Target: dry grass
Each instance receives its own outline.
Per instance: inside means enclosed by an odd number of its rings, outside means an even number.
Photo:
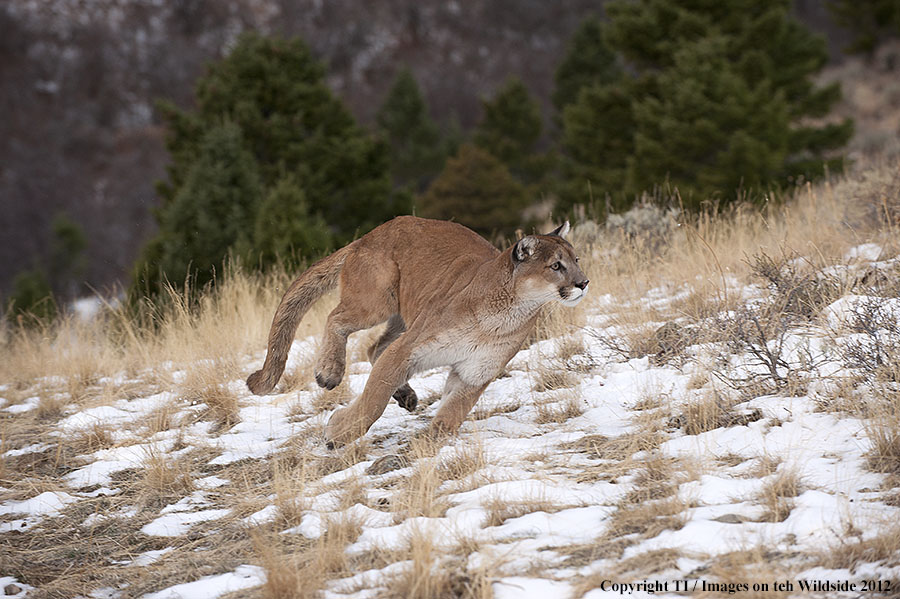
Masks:
[[[253,543],[267,577],[262,589],[262,596],[266,599],[302,599],[318,597],[327,580],[351,575],[353,571],[352,558],[345,552],[346,548],[358,538],[362,530],[362,522],[347,516],[341,518],[326,520],[323,535],[313,541],[288,542],[279,533],[258,534],[253,537]]]
[[[551,364],[534,372],[534,381],[533,391],[538,392],[542,392],[570,388],[578,384],[580,378],[570,371],[554,368]]]
[[[568,335],[559,340],[556,347],[556,358],[564,362],[568,361],[577,356],[581,356],[587,354],[587,348],[584,339],[581,335]]]
[[[43,596],[86,595],[101,585],[129,584],[135,596],[233,568],[255,550],[270,576],[262,597],[316,597],[328,580],[405,559],[411,564],[388,583],[388,597],[491,596],[491,571],[473,571],[465,557],[477,548],[469,541],[449,550],[424,534],[411,537],[408,548],[387,556],[349,556],[345,550],[358,536],[362,522],[331,520],[319,540],[279,532],[300,522],[311,489],[322,476],[369,458],[365,440],[327,458],[304,457],[304,439],[273,460],[255,460],[211,470],[233,484],[211,494],[211,500],[235,508],[235,518],[197,526],[161,564],[145,569],[112,568],[109,559],[126,560],[143,551],[161,548],[172,540],[149,538],[139,532],[165,502],[188,494],[206,462],[193,455],[149,453],[142,469],[118,472],[112,483],[123,491],[118,497],[87,500],[21,535],[4,535],[6,571],[40,588]],[[37,410],[0,419],[3,450],[49,441],[47,450],[0,461],[4,499],[30,497],[43,490],[59,490],[64,475],[84,463],[78,456],[116,445],[112,431],[99,425],[63,442],[52,438],[53,424],[67,411],[176,388],[185,400],[206,404],[204,415],[221,429],[236,423],[240,404],[229,386],[248,375],[247,355],[261,358],[272,314],[292,274],[252,275],[236,271],[223,278],[217,291],[194,301],[176,293],[142,320],[129,319],[123,311],[111,310],[91,324],[68,318],[42,329],[0,328],[0,380],[10,404],[41,396]],[[850,226],[871,219],[871,205],[884,187],[851,180],[801,190],[788,204],[773,203],[762,213],[740,206],[725,214],[690,217],[660,247],[603,239],[580,253],[593,290],[577,309],[547,309],[530,341],[554,338],[584,327],[592,299],[607,292],[621,301],[608,312],[625,331],[618,341],[631,357],[639,354],[677,358],[702,337],[691,327],[738,305],[734,282],[767,281],[794,314],[810,319],[843,288],[829,286],[822,295],[798,272],[785,279],[791,256],[813,257],[816,265],[839,263],[844,250],[865,240],[883,242],[887,256],[896,251],[898,237]],[[684,524],[686,504],[674,493],[683,464],[673,464],[654,452],[668,437],[661,424],[666,407],[659,396],[645,401],[634,432],[613,438],[592,435],[560,448],[597,462],[579,473],[579,481],[615,480],[635,487],[617,505],[607,534],[589,547],[572,548],[570,564],[586,564],[602,557],[618,559],[626,547]],[[396,521],[416,516],[440,517],[449,506],[445,491],[483,483],[478,474],[488,462],[483,447],[459,448],[453,454],[419,439],[410,446],[411,476],[385,479]],[[535,372],[535,392],[556,391],[559,396],[580,379],[590,359],[583,334],[565,338]],[[833,549],[822,562],[840,568],[877,560],[894,565],[898,534],[887,534]],[[791,499],[802,490],[801,480],[763,459],[756,475],[776,475],[756,500],[766,507],[768,520],[781,520],[790,513]],[[736,553],[715,562],[709,576],[725,581],[764,580],[772,576],[765,568],[785,557],[761,551]],[[900,476],[900,427],[887,415],[875,417],[869,468]],[[684,414],[688,434],[721,427],[728,404],[716,402],[711,391]],[[635,556],[616,564],[616,575],[635,578],[666,570],[675,556],[664,551]],[[490,519],[496,524],[530,512],[557,509],[540,500],[490,505]],[[271,500],[279,507],[276,523],[255,528],[256,543],[238,520]],[[150,435],[182,426],[175,404],[161,408],[141,422]],[[540,422],[562,423],[579,413],[576,399],[538,406]],[[336,487],[341,507],[367,502],[365,480],[347,481]],[[319,332],[334,297],[317,304],[300,326],[299,337]],[[652,287],[690,291],[667,305],[648,307],[638,301]],[[279,390],[305,389],[311,383],[311,358],[287,374]],[[130,505],[139,508],[136,517],[107,520],[86,531],[79,526],[90,513],[114,513]],[[314,410],[323,411],[352,398],[347,385],[316,397]],[[515,401],[475,413],[476,418],[515,411],[522,405]],[[351,358],[359,358],[376,332],[364,334],[350,346]],[[853,194],[863,195],[870,206],[858,215]],[[700,376],[690,386],[704,391],[710,381]],[[677,317],[680,329],[658,326]],[[895,371],[881,379],[885,386],[898,378]]]
[[[215,359],[194,364],[187,369],[183,380],[179,386],[179,394],[191,404],[205,404],[205,409],[199,414],[198,419],[212,421],[214,432],[220,432],[229,428],[239,421],[240,403],[236,393],[230,389],[228,382],[239,376],[240,370],[234,361]]]
[[[312,406],[316,413],[332,410],[339,406],[349,403],[355,396],[348,382],[348,378],[345,374],[344,378],[338,386],[331,390],[324,389],[319,389],[313,399]]]
[[[867,426],[867,434],[872,446],[867,455],[866,465],[872,471],[891,475],[895,477],[900,476],[900,424],[895,417],[883,415],[870,420]]]
[[[147,389],[152,387],[158,374],[147,376],[141,373],[157,373],[163,363],[188,366],[204,359],[237,362],[249,352],[264,349],[271,315],[292,275],[275,271],[265,275],[249,274],[233,266],[223,276],[216,291],[196,298],[193,291],[170,289],[168,295],[159,305],[149,306],[140,318],[135,318],[124,308],[108,308],[95,321],[83,322],[70,315],[42,328],[0,327],[0,347],[4,351],[0,364],[0,379],[18,388],[27,388],[51,375],[66,381],[64,391],[70,394],[72,401],[81,401],[95,392],[91,388],[102,378],[124,374],[132,379],[142,379]],[[327,301],[314,308],[308,321],[301,324],[300,335],[307,335],[319,330]]]
[[[583,328],[585,324],[587,302],[582,301],[576,307],[564,307],[557,305],[549,305],[543,309],[539,315],[534,329],[524,343],[526,347],[539,341],[557,338]],[[588,277],[592,280],[593,264],[592,256],[583,256],[581,267]]]
[[[42,420],[57,420],[63,415],[66,403],[61,397],[55,394],[49,394],[42,396],[34,411],[36,416]]]
[[[787,519],[794,507],[793,498],[799,496],[803,489],[802,481],[796,470],[788,468],[782,468],[762,488],[756,498],[759,503],[765,507],[765,512],[760,521],[767,522],[781,522]]]
[[[853,574],[859,565],[881,564],[887,567],[896,568],[900,563],[900,531],[896,523],[885,523],[880,533],[867,539],[863,539],[859,530],[854,530],[852,526],[840,543],[817,556],[820,566],[830,569],[847,569]]]
[[[725,428],[733,426],[742,426],[758,420],[762,417],[762,412],[758,409],[739,411],[733,408],[733,401],[727,400],[724,396],[714,389],[707,389],[702,392],[699,397],[686,403],[677,415],[670,418],[668,423],[671,428],[680,428],[688,435],[696,435],[721,428]]]
[[[536,403],[537,414],[535,420],[537,424],[561,424],[584,413],[585,408],[578,394],[573,391],[569,391],[564,393],[563,397],[552,402],[548,402],[539,400]]]
[[[614,563],[611,567],[579,579],[575,584],[574,597],[581,597],[595,589],[599,589],[604,581],[609,585],[609,580],[624,581],[633,580],[638,581],[677,568],[677,560],[683,556],[681,551],[670,549],[648,551]]]
[[[559,551],[566,556],[563,564],[569,567],[579,567],[588,565],[600,559],[619,560],[625,550],[643,540],[655,537],[665,530],[679,531],[687,522],[685,511],[689,505],[675,497],[669,497],[665,499],[634,503],[627,499],[620,503],[611,518],[606,532],[594,542],[584,545],[570,546]],[[586,591],[593,587],[593,577],[588,576],[584,581],[578,583],[578,587]]]
[[[755,548],[730,552],[716,557],[708,570],[708,579],[705,575],[707,590],[700,589],[696,596],[705,597],[741,596],[756,599],[763,599],[796,596],[785,589],[776,589],[775,581],[784,581],[792,579],[791,572],[784,564],[790,557],[765,547],[755,547]],[[759,590],[753,591],[754,585],[758,585]],[[794,590],[798,590],[795,583]]]
[[[296,465],[292,460],[276,459],[271,462],[271,486],[275,495],[274,504],[277,510],[276,526],[280,529],[292,528],[299,525],[308,506],[305,498],[305,494],[313,477],[312,469],[306,461]]]
[[[190,493],[195,489],[189,459],[174,459],[151,449],[147,454],[142,465],[143,469],[137,487],[139,496],[146,505],[160,507],[175,499],[179,499]]]
[[[476,406],[475,410],[471,413],[471,418],[476,421],[480,420],[484,420],[496,415],[513,413],[521,408],[523,404],[511,402],[496,405],[486,408]]]
[[[100,423],[96,423],[89,427],[79,432],[64,441],[65,445],[76,455],[93,453],[100,450],[112,447],[115,443],[112,430],[108,425]]]
[[[538,497],[531,499],[522,499],[511,501],[499,495],[485,500],[482,505],[487,510],[487,519],[484,527],[499,526],[508,520],[517,518],[537,512],[554,513],[572,506],[560,506],[544,498]]]
[[[686,435],[695,435],[721,427],[727,408],[716,393],[706,393],[696,401],[689,402],[685,407],[682,415],[684,420],[683,428]]]
[[[285,393],[297,391],[308,388],[314,380],[315,359],[315,355],[311,354],[290,369],[285,371],[280,382],[280,391]]]
[[[447,557],[446,552],[435,543],[435,539],[419,530],[414,530],[410,536],[406,548],[392,556],[392,561],[410,561],[409,565],[388,580],[384,594],[378,595],[387,599],[455,599],[463,597],[470,599],[493,599],[492,585],[493,573],[488,566],[472,567],[464,557],[453,556]]]
[[[687,521],[684,511],[689,507],[687,503],[675,497],[670,497],[665,499],[633,503],[623,503],[613,515],[610,524],[609,536],[613,538],[633,535],[640,539],[652,538],[665,530],[679,531]],[[633,500],[639,499],[636,495],[629,498]]]
[[[590,482],[598,480],[612,481],[640,467],[645,457],[643,452],[652,453],[668,438],[660,429],[659,422],[655,418],[639,424],[638,430],[612,438],[601,435],[587,435],[575,441],[562,444],[560,449],[581,454],[599,462],[595,465],[582,468],[576,479],[580,482]]]
[[[479,437],[475,437],[472,443],[458,449],[450,456],[441,459],[438,469],[438,476],[443,480],[462,481],[482,470],[488,463],[483,444]]]
[[[395,522],[399,523],[408,518],[419,517],[435,518],[444,516],[451,504],[446,498],[438,493],[438,489],[444,482],[440,461],[430,457],[422,457],[422,450],[418,449],[411,452],[410,458],[415,465],[412,474],[403,480],[401,485],[393,495],[390,501],[390,508],[394,516]]]
[[[694,466],[654,453],[645,460],[634,476],[635,487],[620,500],[608,521],[605,533],[593,543],[565,548],[561,552],[566,555],[565,564],[571,567],[586,566],[600,559],[619,560],[626,549],[644,540],[655,537],[665,530],[677,531],[683,527],[687,521],[686,509],[691,506],[675,494],[678,484],[696,478],[699,474]],[[596,576],[588,575],[576,584],[576,596],[589,590],[599,581]],[[628,565],[629,571],[648,567],[639,560]],[[656,557],[662,557],[668,554],[660,554]]]

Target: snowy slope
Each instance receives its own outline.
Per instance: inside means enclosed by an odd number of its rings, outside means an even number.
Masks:
[[[774,299],[765,285],[730,282],[729,294],[740,302],[704,323],[691,323],[672,308],[690,289],[656,289],[632,302],[594,293],[584,326],[532,345],[515,356],[504,375],[491,384],[457,437],[428,452],[416,440],[435,412],[445,370],[425,372],[410,382],[422,401],[412,416],[392,402],[361,444],[335,453],[324,449],[320,434],[330,410],[314,385],[263,397],[251,396],[239,378],[224,384],[241,403],[236,425],[222,427],[203,415],[207,406],[168,390],[65,412],[54,426],[57,439],[75,438],[99,428],[112,435],[106,447],[78,455],[55,489],[0,503],[0,537],[71,526],[107,532],[112,521],[131,527],[148,549],[125,560],[111,557],[93,597],[210,598],[260,592],[270,566],[259,547],[238,543],[218,571],[184,569],[179,573],[158,574],[185,557],[185,547],[198,556],[214,550],[203,539],[250,537],[301,549],[325,542],[334,523],[354,523],[356,530],[341,547],[348,566],[317,582],[326,598],[396,596],[397,582],[420,565],[422,539],[427,539],[429,568],[457,568],[470,583],[481,575],[494,597],[674,597],[703,592],[715,597],[719,584],[752,585],[790,583],[786,595],[809,596],[798,580],[819,581],[822,596],[857,596],[864,581],[892,581],[900,575],[897,557],[864,550],[895,529],[899,512],[888,475],[871,470],[873,415],[845,408],[846,401],[865,401],[897,387],[848,362],[848,346],[874,339],[897,348],[900,300],[848,292],[802,323],[794,322],[767,346],[782,353],[773,375],[750,348],[742,351],[712,337],[687,340],[674,357],[625,355],[615,342],[627,333],[615,314],[628,309],[652,309],[684,327],[710,327],[740,313],[739,306],[763,306]],[[829,272],[847,282],[868,272],[896,273],[900,257],[882,261],[880,247],[859,247]],[[183,467],[191,482],[174,478],[156,503],[133,491],[134,480],[161,462]],[[866,337],[849,326],[869,300],[879,300],[886,327]],[[349,365],[344,401],[361,392],[371,366],[360,361]],[[314,338],[295,341],[287,372],[301,368],[315,347]],[[6,460],[48,451],[44,443],[5,452]],[[381,457],[405,455],[383,474],[369,470]],[[12,419],[38,404],[22,402],[0,408]],[[21,596],[32,596],[27,585],[6,577]],[[835,557],[849,547],[861,548],[854,559]],[[245,363],[247,373],[261,364],[261,352]],[[164,409],[169,427],[156,424]],[[652,333],[663,321],[646,324]],[[159,586],[145,582],[159,575]]]

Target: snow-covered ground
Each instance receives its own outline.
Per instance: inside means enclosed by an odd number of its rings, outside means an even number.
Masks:
[[[134,581],[184,559],[185,544],[198,556],[217,549],[202,542],[226,529],[303,548],[321,540],[335,522],[355,522],[359,529],[342,548],[348,562],[365,570],[338,570],[316,584],[327,598],[388,596],[396,578],[416,567],[415,539],[428,538],[436,553],[430,566],[461,568],[469,578],[482,571],[495,598],[718,595],[718,585],[737,585],[738,594],[856,597],[868,586],[900,580],[898,559],[860,550],[854,560],[842,562],[833,555],[849,547],[863,547],[896,529],[900,512],[887,475],[870,470],[874,415],[845,407],[898,389],[847,361],[848,346],[874,342],[897,348],[896,327],[885,326],[868,335],[852,331],[853,316],[877,301],[884,323],[900,323],[900,299],[869,296],[857,289],[831,301],[820,312],[777,332],[763,348],[779,352],[773,372],[749,344],[743,351],[714,335],[691,337],[672,356],[622,354],[626,330],[616,314],[641,309],[669,316],[648,326],[651,333],[668,320],[688,330],[734,321],[740,311],[735,307],[696,323],[672,307],[692,290],[658,288],[631,302],[594,291],[583,325],[525,348],[510,362],[506,373],[491,384],[458,435],[430,453],[412,450],[436,410],[445,370],[425,372],[410,381],[421,402],[412,416],[393,401],[359,446],[328,453],[320,433],[330,411],[315,385],[263,397],[251,396],[240,379],[223,382],[241,403],[236,424],[228,428],[203,417],[205,406],[172,390],[120,398],[81,408],[67,407],[53,428],[56,440],[75,438],[100,429],[110,437],[102,448],[74,455],[57,488],[0,502],[0,539],[71,525],[88,531],[118,521],[151,548],[123,560],[111,557],[105,568],[130,572],[130,578],[97,586],[90,597],[135,597]],[[164,584],[138,595],[156,599],[238,597],[265,583],[268,574],[259,552],[241,544],[220,571],[189,569],[160,578]],[[900,258],[886,259],[878,246],[858,246],[827,273],[847,282],[873,271],[897,275]],[[191,483],[171,483],[157,503],[126,488],[158,461],[186,466]],[[727,292],[743,306],[765,306],[774,296],[763,284],[733,281]],[[361,392],[371,367],[365,361],[348,364],[346,399]],[[296,340],[287,371],[302,368],[316,344],[313,338]],[[11,420],[38,407],[38,400],[0,401],[0,410]],[[5,460],[46,452],[53,446],[46,441],[6,451]],[[256,484],[246,472],[281,461],[291,465]],[[8,596],[31,596],[33,585],[0,577]],[[396,454],[407,456],[381,474],[369,469],[379,458]],[[247,359],[246,373],[262,364],[261,353]],[[293,505],[297,513],[288,519],[284,505]],[[164,409],[169,427],[157,424]]]

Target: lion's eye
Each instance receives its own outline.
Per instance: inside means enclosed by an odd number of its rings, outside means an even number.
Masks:
[[[558,261],[550,265],[550,268],[556,271],[560,270],[562,267],[562,266],[561,262],[558,262]]]

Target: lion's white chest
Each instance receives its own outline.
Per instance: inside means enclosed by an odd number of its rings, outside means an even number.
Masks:
[[[421,347],[413,354],[417,371],[442,366],[452,366],[462,381],[472,386],[483,384],[495,378],[509,359],[509,351],[506,343],[469,338],[461,334],[446,333]]]

